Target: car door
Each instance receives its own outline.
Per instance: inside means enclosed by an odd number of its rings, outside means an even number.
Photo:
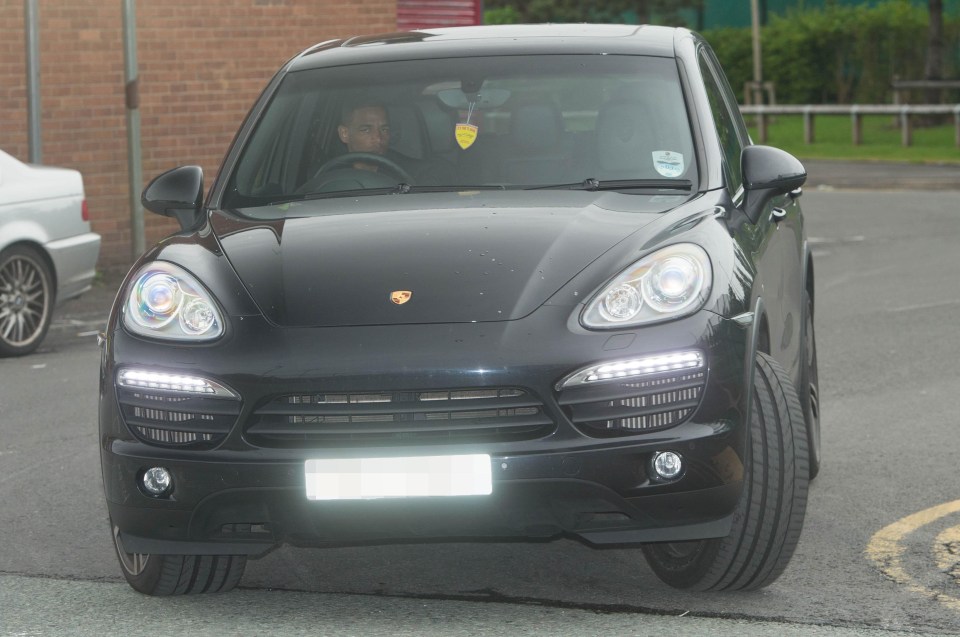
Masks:
[[[768,205],[755,224],[747,222],[735,224],[735,237],[747,262],[756,269],[751,298],[751,308],[755,308],[757,299],[762,297],[768,330],[766,341],[758,345],[782,363],[788,362],[783,353],[796,339],[796,326],[785,326],[788,321],[796,321],[797,317],[787,318],[784,313],[784,296],[788,284],[784,272],[784,259],[790,233],[781,232],[779,226],[782,220],[779,212],[786,204],[783,197],[778,197]],[[730,87],[712,51],[704,45],[699,52],[698,61],[712,113],[723,158],[723,174],[731,200],[735,206],[742,207],[744,202],[744,187],[742,174],[741,155],[743,148],[751,143],[747,130]]]

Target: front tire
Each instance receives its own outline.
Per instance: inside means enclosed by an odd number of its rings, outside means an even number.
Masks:
[[[662,581],[677,588],[700,590],[754,590],[769,585],[780,576],[790,561],[800,536],[806,509],[809,468],[807,433],[803,411],[796,391],[785,370],[769,356],[759,353],[756,358],[750,428],[744,464],[743,488],[733,519],[731,534],[725,538],[675,543],[647,544],[643,549],[651,568]]]
[[[33,248],[17,245],[0,252],[0,356],[21,356],[31,353],[40,345],[48,330],[51,321],[54,296],[52,273],[43,256]]]
[[[123,574],[129,585],[139,592],[153,596],[162,596],[225,592],[233,589],[239,582],[245,568],[246,556],[214,555],[156,555],[127,553],[122,544],[118,526],[112,525],[114,544]]]

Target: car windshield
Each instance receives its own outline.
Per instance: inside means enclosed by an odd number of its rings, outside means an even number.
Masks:
[[[675,60],[666,58],[622,55],[525,55],[397,61],[302,70],[289,73],[273,95],[246,144],[228,182],[223,201],[224,208],[250,208],[328,197],[494,189],[575,189],[635,192],[690,190],[697,183],[695,151]]]

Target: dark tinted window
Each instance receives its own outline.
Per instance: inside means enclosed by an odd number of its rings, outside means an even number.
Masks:
[[[726,161],[725,172],[731,193],[737,193],[742,183],[740,158],[743,145],[746,140],[737,106],[725,77],[716,65],[707,59],[706,52],[702,52],[699,58],[701,72],[703,76],[705,87],[710,103],[721,147]]]

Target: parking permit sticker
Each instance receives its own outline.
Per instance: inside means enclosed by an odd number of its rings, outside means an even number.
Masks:
[[[458,144],[464,150],[468,149],[476,140],[478,133],[478,126],[471,124],[471,118],[476,106],[476,102],[470,102],[467,114],[466,121],[461,123],[457,123],[455,129],[455,137]]]
[[[653,163],[656,170],[662,176],[671,178],[680,176],[684,170],[684,159],[682,154],[676,152],[661,150],[652,152]]]

